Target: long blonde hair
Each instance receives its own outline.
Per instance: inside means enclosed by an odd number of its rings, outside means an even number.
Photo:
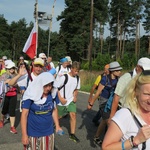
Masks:
[[[144,75],[143,72],[142,73],[134,77],[131,81],[126,89],[124,97],[125,99],[125,103],[127,106],[128,107],[131,109],[132,113],[140,114],[139,113],[138,108],[139,110],[139,104],[137,95],[140,91],[140,87],[145,84],[150,84],[150,74],[148,75]]]

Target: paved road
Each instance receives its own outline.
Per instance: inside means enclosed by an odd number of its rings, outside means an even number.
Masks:
[[[80,93],[79,93],[77,105],[77,123],[76,136],[80,139],[80,143],[74,143],[73,141],[69,140],[69,117],[63,118],[60,120],[60,124],[65,132],[65,135],[61,136],[57,135],[55,135],[55,150],[100,150],[100,147],[94,144],[93,139],[93,137],[96,131],[97,127],[95,127],[91,120],[92,120],[93,117],[98,109],[98,102],[95,103],[92,110],[88,111],[86,110],[87,104],[88,94]],[[23,148],[21,142],[21,138],[20,119],[20,113],[18,109],[17,112],[17,119],[16,123],[18,134],[15,135],[9,132],[10,125],[7,121],[4,127],[0,129],[0,150],[10,150],[8,149],[15,150],[23,150]],[[19,105],[19,100],[18,103]]]

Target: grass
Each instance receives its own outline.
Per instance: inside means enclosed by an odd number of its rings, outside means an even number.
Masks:
[[[81,82],[81,88],[80,89],[81,91],[90,92],[91,88],[93,85],[98,75],[102,73],[102,71],[96,71],[98,72],[94,71],[90,72],[89,71],[85,71],[81,70],[79,73],[80,78]]]

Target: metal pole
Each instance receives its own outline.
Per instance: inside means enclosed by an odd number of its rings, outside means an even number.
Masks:
[[[36,0],[35,5],[35,21],[37,34],[36,39],[37,43],[36,41],[37,44],[36,45],[36,57],[37,55],[38,42],[38,0]]]
[[[50,35],[52,30],[52,20],[54,13],[54,9],[56,0],[54,0],[54,2],[52,8],[52,12],[50,17],[50,21],[49,32],[48,45],[48,50],[47,55],[49,58],[50,45],[50,37],[51,39]]]
[[[50,20],[49,32],[48,43],[48,48],[47,57],[49,57],[50,44],[50,37],[52,25],[52,15],[51,13]]]

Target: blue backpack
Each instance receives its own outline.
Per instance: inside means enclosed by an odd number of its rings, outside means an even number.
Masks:
[[[104,110],[104,112],[109,112],[111,109],[112,103],[114,96],[114,90],[112,90],[106,104]]]

